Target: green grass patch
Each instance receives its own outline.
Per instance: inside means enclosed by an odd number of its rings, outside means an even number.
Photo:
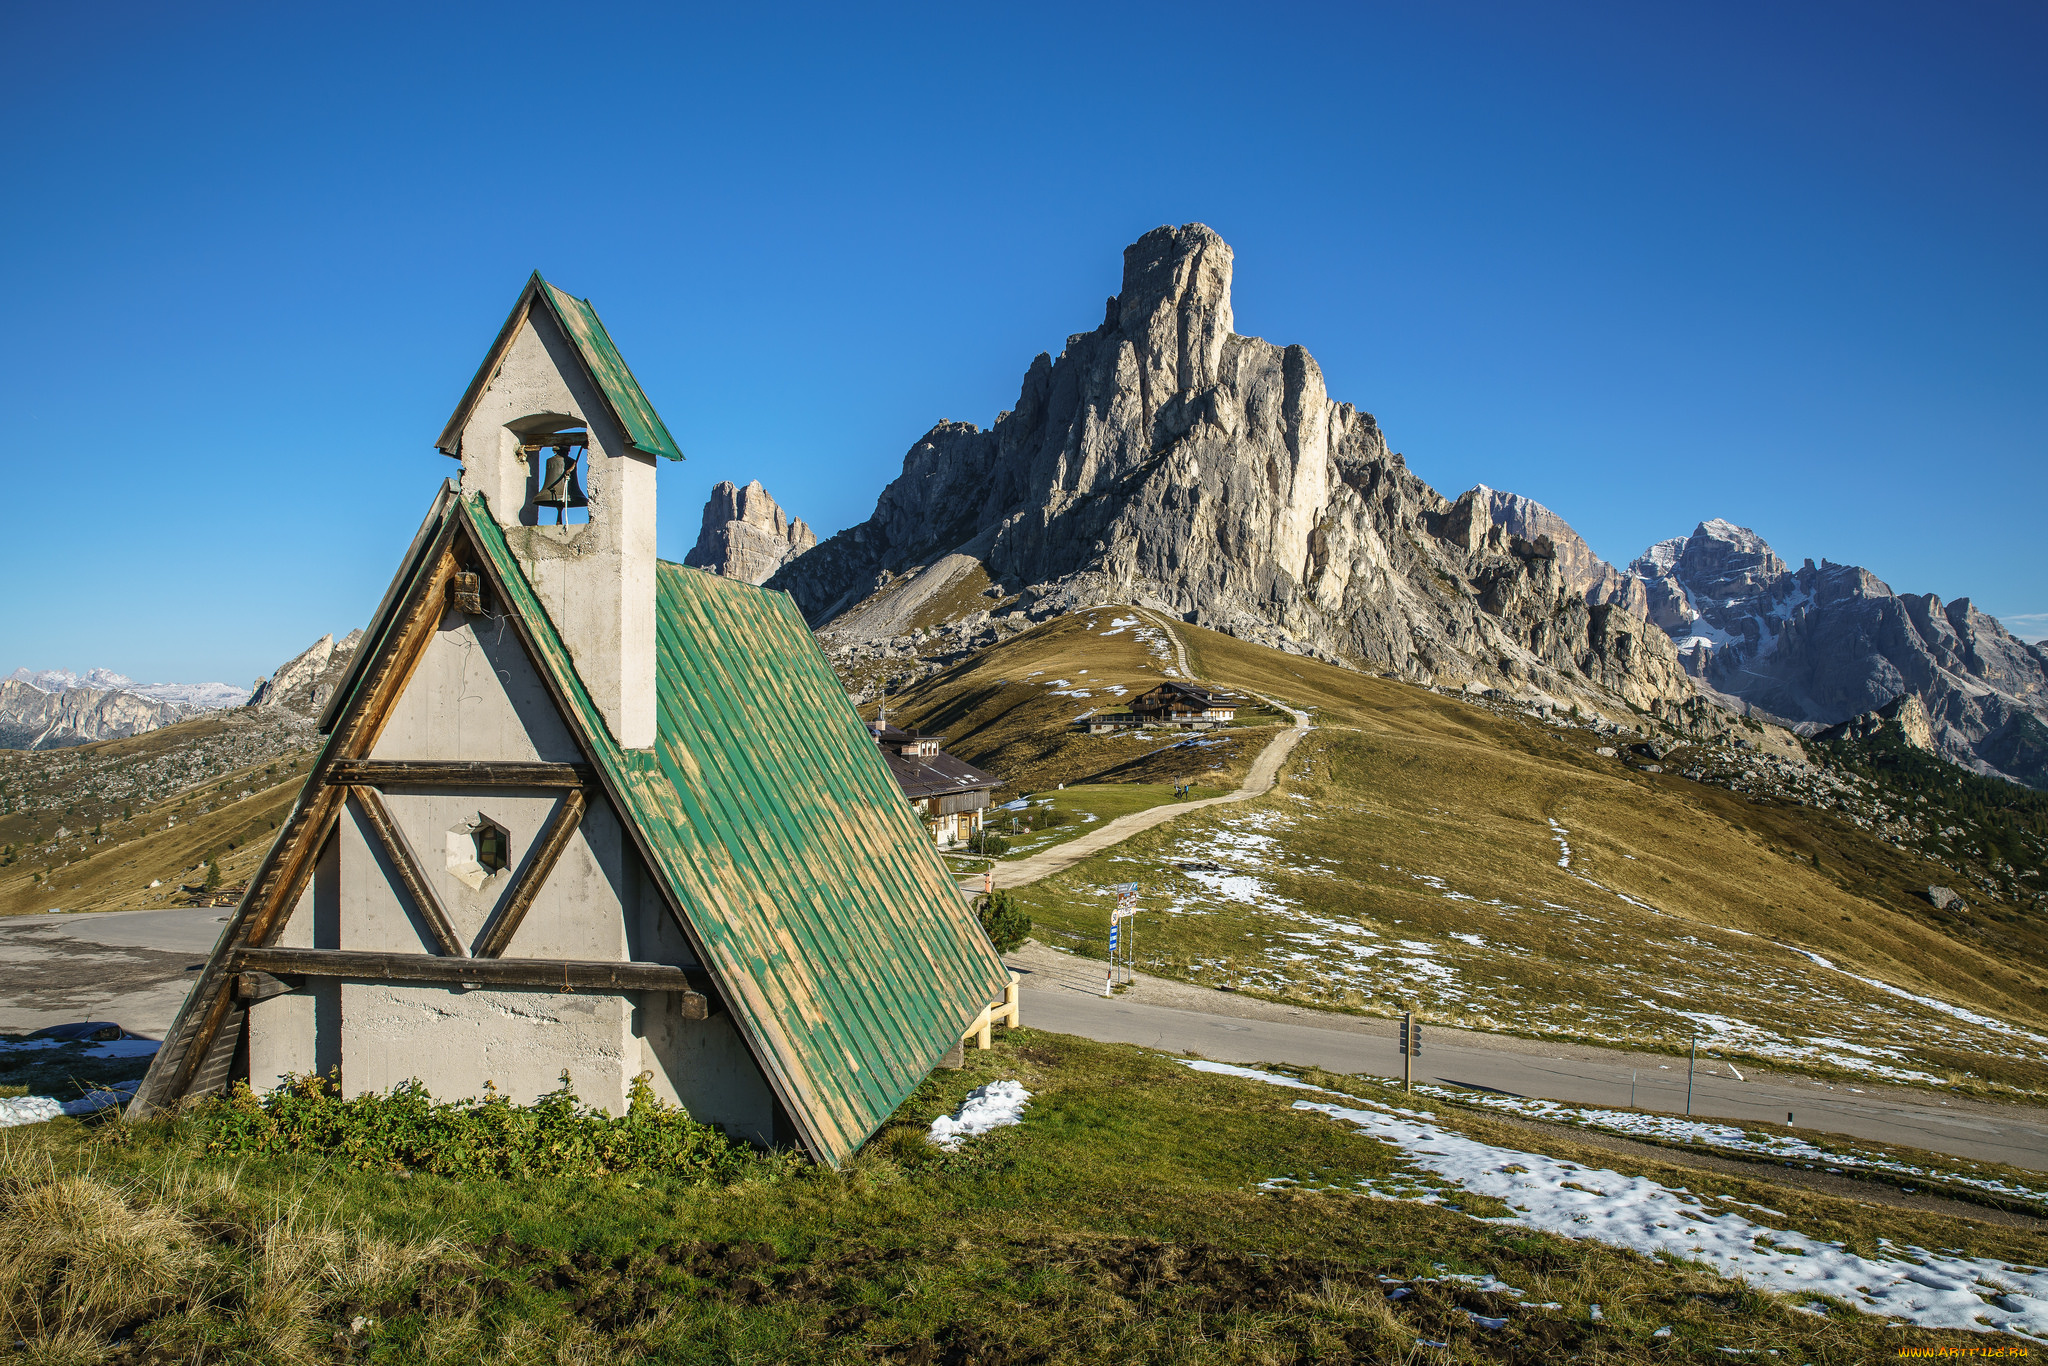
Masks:
[[[58,1122],[0,1135],[0,1324],[28,1360],[607,1362],[1411,1362],[1720,1359],[1718,1348],[1778,1350],[1792,1362],[1855,1363],[1906,1345],[1983,1344],[1984,1338],[1895,1330],[1857,1314],[1818,1320],[1704,1271],[1504,1225],[1436,1206],[1334,1193],[1334,1187],[1409,1179],[1392,1149],[1291,1104],[1298,1093],[1193,1071],[1147,1051],[1020,1029],[928,1081],[843,1172],[759,1156],[723,1172],[471,1176],[365,1169],[324,1148],[215,1157],[199,1116],[129,1127]],[[1016,1078],[1034,1094],[1023,1122],[942,1153],[924,1140],[931,1118],[956,1109],[972,1086]],[[1887,1237],[2013,1257],[2025,1235],[1900,1211]],[[1392,1301],[1383,1282],[1449,1274],[1496,1275],[1551,1311],[1438,1279]],[[1446,1106],[1442,1121],[1526,1149],[1530,1134]],[[1857,1205],[1816,1196],[1800,1218],[1835,1219],[1854,1236]],[[1788,1210],[1782,1189],[1723,1183],[1714,1190]],[[1637,1164],[1674,1185],[1699,1176],[1685,1168]],[[1476,1328],[1467,1311],[1508,1320],[1498,1332]],[[1261,1190],[1277,1177],[1324,1189]]]
[[[1083,835],[1116,818],[1166,804],[1192,801],[1223,795],[1234,789],[1200,784],[1135,783],[1086,784],[1032,795],[1032,807],[1018,812],[991,811],[989,828],[1001,834],[1008,845],[1002,861],[1012,861],[1035,854]],[[1048,824],[1047,813],[1054,813]]]

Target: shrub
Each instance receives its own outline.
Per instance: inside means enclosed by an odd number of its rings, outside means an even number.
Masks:
[[[975,843],[979,852],[985,855],[995,856],[1007,853],[1011,847],[1008,840],[992,832],[984,830],[977,838]]]
[[[1020,946],[1030,934],[1032,923],[1028,915],[1009,891],[996,891],[978,898],[977,907],[982,925],[998,952],[1009,952]]]
[[[514,1105],[486,1082],[486,1097],[437,1103],[417,1079],[398,1084],[391,1092],[344,1099],[335,1076],[289,1076],[283,1086],[259,1098],[244,1083],[195,1113],[194,1120],[212,1154],[288,1154],[312,1149],[361,1169],[409,1169],[449,1177],[590,1176],[637,1170],[718,1180],[735,1176],[750,1154],[745,1146],[656,1098],[643,1077],[633,1081],[627,1113],[619,1118],[578,1103],[565,1070],[559,1087],[526,1106]]]

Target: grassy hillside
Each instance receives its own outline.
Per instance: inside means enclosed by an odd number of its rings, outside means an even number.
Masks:
[[[1947,1214],[1869,1204],[1774,1181],[1775,1165],[1739,1175],[1687,1166],[1684,1154],[1624,1154],[1351,1079],[1312,1075],[1321,1092],[1197,1071],[1171,1056],[1022,1030],[929,1081],[842,1174],[763,1157],[727,1181],[632,1169],[594,1177],[445,1177],[352,1162],[326,1151],[287,1157],[209,1156],[205,1115],[131,1128],[59,1122],[11,1132],[0,1156],[0,1325],[21,1360],[296,1362],[347,1360],[495,1363],[625,1362],[1215,1363],[1709,1361],[1754,1351],[1789,1363],[1846,1366],[1909,1349],[1986,1349],[2013,1342],[1998,1335],[1899,1327],[1838,1297],[1760,1293],[1676,1252],[1658,1258],[1606,1244],[1592,1228],[1565,1238],[1528,1207],[1587,1205],[1601,1188],[1665,1202],[1679,1222],[1635,1227],[1674,1247],[1696,1232],[1756,1234],[1743,1257],[1866,1256],[1875,1293],[1918,1269],[1901,1255],[2022,1261],[2039,1250],[2036,1233]],[[1017,1079],[1032,1093],[1021,1122],[944,1153],[925,1141],[929,1122],[991,1079]],[[1428,1150],[1473,1144],[1529,1192],[1514,1205],[1427,1170]],[[1390,1124],[1425,1123],[1434,1141],[1396,1146],[1311,1103]]]
[[[203,884],[205,861],[220,859],[221,887],[232,887],[252,872],[299,789],[319,738],[306,723],[292,716],[230,710],[137,736],[55,751],[0,751],[0,914],[144,908],[189,902],[185,887]]]
[[[1918,854],[1873,837],[1840,815],[1698,782],[1595,753],[1617,740],[1563,721],[1343,670],[1176,623],[1197,676],[1311,711],[1316,723],[1270,797],[1163,825],[1022,893],[1046,942],[1100,954],[1115,882],[1143,883],[1149,933],[1137,937],[1150,971],[1340,1010],[1387,1014],[1411,1007],[1449,1023],[1651,1048],[1681,1049],[1696,1028],[1715,1052],[1832,1074],[2048,1092],[2048,941],[2038,917],[1938,917],[1920,893],[1940,870]],[[1050,624],[920,684],[898,706],[956,727],[982,750],[975,762],[1037,773],[1086,765],[1038,678],[1072,677],[1110,645],[1085,615]]]
[[[1127,731],[1095,736],[1071,729],[1073,720],[1095,711],[1126,711],[1130,699],[1178,673],[1175,654],[1161,627],[1127,610],[1105,610],[1062,617],[967,658],[887,700],[890,722],[945,735],[948,751],[1007,780],[1006,796],[1067,786],[1108,783],[1238,785],[1254,757],[1289,719],[1256,704],[1240,711],[1232,726],[1209,732]],[[872,719],[881,704],[861,708]]]

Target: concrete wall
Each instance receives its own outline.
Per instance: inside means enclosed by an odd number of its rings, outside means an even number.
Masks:
[[[639,1044],[630,1034],[631,1005],[624,995],[424,986],[350,981],[341,987],[344,1026],[343,1085],[345,1093],[383,1092],[410,1078],[418,1078],[440,1100],[483,1095],[486,1079],[514,1101],[524,1103],[557,1086],[560,1072],[568,1070],[581,1101],[623,1114],[630,1077],[639,1070]]]
[[[522,1103],[554,1088],[566,1068],[582,1101],[620,1113],[633,1077],[645,1070],[657,1095],[755,1142],[770,1141],[774,1109],[771,1093],[729,1016],[684,1021],[676,994],[576,992],[318,981],[307,991],[260,1002],[250,1013],[251,1082],[261,1090],[287,1073],[339,1069],[345,1093],[384,1090],[415,1076],[441,1099],[481,1095],[486,1081]],[[371,749],[371,758],[573,762],[583,757],[511,629],[449,611]],[[597,796],[511,941],[505,957],[697,964],[658,884],[610,804]],[[390,790],[383,799],[461,938],[473,945],[501,907],[561,799],[559,794],[445,787]],[[351,799],[278,943],[287,946],[430,954],[432,941],[358,805]],[[482,815],[506,831],[508,866],[474,888],[450,868],[449,835]]]
[[[259,1092],[274,1089],[289,1075],[325,1074],[340,1065],[341,1055],[340,983],[331,980],[311,982],[306,990],[252,1004],[248,1014],[250,1085]],[[313,874],[275,944],[280,948],[339,948],[339,842],[331,837],[320,854]]]
[[[662,1099],[683,1105],[695,1118],[721,1126],[733,1135],[767,1147],[774,1139],[774,1103],[771,1091],[728,1013],[720,1012],[707,1021],[691,1021],[681,1018],[679,997],[672,993],[642,993],[636,1020],[641,1068],[648,1072],[651,1088]]]
[[[647,749],[656,739],[655,596],[656,487],[654,458],[633,451],[585,374],[574,347],[544,306],[534,307],[465,424],[461,441],[464,493],[482,492],[574,660],[577,670],[619,745]],[[586,465],[590,520],[586,526],[542,526],[527,503],[533,470],[513,429],[547,413],[583,420],[591,439]],[[545,450],[532,458],[544,468]]]

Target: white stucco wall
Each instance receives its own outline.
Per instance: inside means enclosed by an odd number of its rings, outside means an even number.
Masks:
[[[487,1080],[518,1102],[553,1089],[566,1068],[582,1101],[619,1113],[633,1077],[645,1070],[656,1094],[739,1136],[766,1144],[773,1135],[773,1097],[729,1015],[685,1021],[676,993],[561,992],[314,980],[306,991],[258,1003],[250,1015],[251,1082],[266,1089],[284,1075],[339,1067],[345,1093],[382,1091],[415,1076],[443,1100],[480,1095]],[[576,762],[583,756],[510,627],[448,611],[368,755],[377,760]],[[505,952],[507,958],[697,963],[660,887],[606,799],[597,795]],[[393,788],[382,795],[460,937],[473,946],[504,901],[561,799],[561,793],[445,788]],[[427,954],[433,944],[356,802],[350,800],[278,945]],[[481,814],[506,830],[508,867],[474,889],[448,869],[447,832]]]
[[[304,990],[253,1004],[248,1016],[250,1085],[259,1092],[275,1088],[289,1075],[324,1074],[339,1064],[341,1044],[340,983],[315,980]],[[330,838],[316,862],[314,873],[277,939],[277,947],[338,948],[339,876],[339,843]]]

